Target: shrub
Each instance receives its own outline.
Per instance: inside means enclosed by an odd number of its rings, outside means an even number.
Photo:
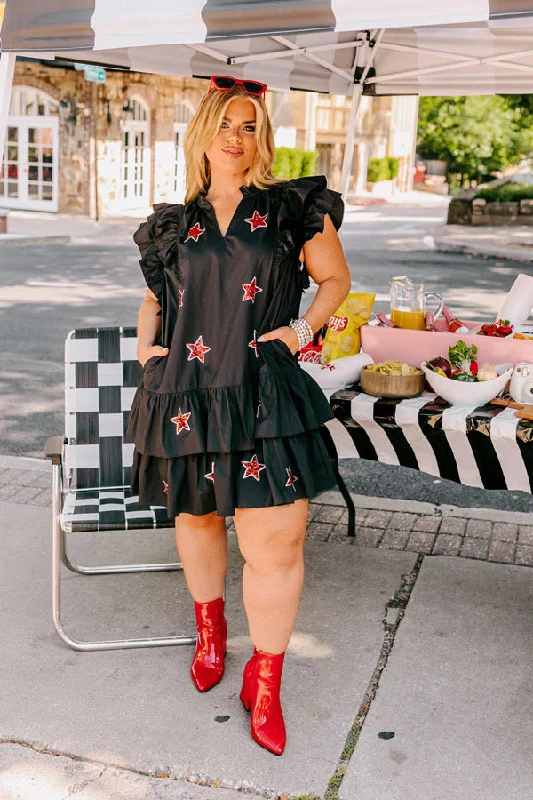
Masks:
[[[476,197],[484,199],[488,202],[518,202],[523,199],[533,199],[533,185],[525,185],[512,183],[508,183],[495,187],[487,187],[478,189],[475,196]]]
[[[316,166],[318,153],[314,151],[307,151],[301,148],[291,148],[281,147],[276,149],[276,155],[272,171],[274,176],[279,179],[288,180],[317,174],[316,173]]]
[[[397,157],[390,156],[386,157],[388,162],[391,179],[395,179],[397,177],[399,170],[399,160]]]
[[[375,182],[388,180],[392,180],[397,176],[399,168],[399,161],[397,157],[387,156],[383,158],[371,158],[369,161],[367,176],[367,180],[370,182]]]

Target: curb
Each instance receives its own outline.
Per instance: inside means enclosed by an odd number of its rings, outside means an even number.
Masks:
[[[39,244],[65,244],[71,242],[71,237],[67,235],[45,236],[29,236],[10,234],[0,234],[0,247],[6,247]]]
[[[514,246],[504,247],[493,247],[485,245],[481,245],[467,244],[451,240],[434,238],[434,247],[435,251],[444,252],[461,253],[487,257],[491,257],[524,262],[533,262],[533,248],[519,246],[519,248]]]
[[[437,505],[420,501],[384,498],[361,495],[350,492],[356,508],[397,512],[404,512],[427,516],[458,517],[465,519],[475,519],[493,522],[507,522],[516,524],[529,525],[533,524],[533,515],[526,512],[515,512],[502,509],[494,509],[477,507],[471,508],[463,508],[447,504]],[[339,491],[328,491],[318,496],[318,502],[324,505],[341,506],[346,505]]]

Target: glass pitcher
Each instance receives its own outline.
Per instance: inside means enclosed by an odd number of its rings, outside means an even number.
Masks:
[[[391,303],[390,316],[392,321],[400,328],[415,330],[425,330],[426,298],[436,298],[439,308],[434,312],[435,318],[442,312],[443,300],[440,294],[433,292],[424,292],[424,283],[415,283],[405,276],[397,276],[390,281],[391,291]]]

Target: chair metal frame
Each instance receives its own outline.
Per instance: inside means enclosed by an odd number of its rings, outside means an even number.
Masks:
[[[180,563],[139,564],[88,566],[73,563],[67,554],[66,533],[61,526],[62,470],[62,455],[58,448],[59,443],[63,444],[63,437],[55,436],[48,440],[45,452],[47,456],[52,458],[52,609],[54,625],[61,639],[70,647],[79,651],[111,650],[174,645],[191,645],[196,643],[197,635],[190,636],[186,635],[93,641],[81,641],[70,636],[64,630],[61,619],[61,563],[71,571],[86,575],[165,571],[182,571],[184,566]]]

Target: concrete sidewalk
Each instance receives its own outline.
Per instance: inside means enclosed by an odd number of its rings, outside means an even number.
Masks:
[[[101,244],[106,246],[130,244],[133,246],[132,235],[141,220],[153,211],[149,207],[144,214],[139,212],[113,217],[105,217],[97,222],[87,216],[44,212],[10,211],[8,218],[8,234],[0,234],[0,247],[46,243]]]
[[[445,252],[467,253],[484,256],[528,262],[533,261],[533,228],[529,226],[517,226],[479,227],[455,225],[441,225],[434,231],[434,242],[435,250]]]
[[[288,733],[286,753],[279,759],[257,746],[249,736],[249,718],[238,699],[242,669],[251,649],[242,602],[241,559],[231,525],[227,598],[229,633],[227,668],[223,681],[205,696],[196,692],[189,677],[191,647],[171,647],[89,653],[75,652],[62,643],[51,623],[50,465],[45,461],[0,457],[0,511],[2,515],[4,579],[0,590],[5,622],[1,632],[3,659],[0,734],[0,797],[4,800],[59,800],[68,796],[86,800],[184,798],[195,800],[237,800],[243,792],[263,798],[323,798],[327,800],[467,799],[526,798],[533,796],[530,750],[532,730],[531,662],[532,570],[515,562],[533,564],[533,528],[524,514],[499,520],[466,517],[467,510],[426,508],[421,504],[359,508],[355,543],[347,538],[342,500],[337,493],[327,493],[311,504],[306,549],[306,581],[294,634],[287,654],[282,698]],[[79,639],[194,632],[192,604],[181,573],[81,577],[64,569],[62,615],[65,631]],[[175,544],[172,530],[70,535],[69,552],[74,561],[93,564],[175,560]]]

